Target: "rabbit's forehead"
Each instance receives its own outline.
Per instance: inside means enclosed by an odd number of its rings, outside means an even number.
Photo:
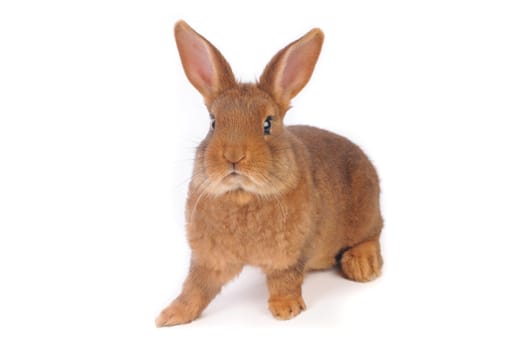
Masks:
[[[213,102],[210,112],[217,118],[237,118],[241,117],[245,118],[249,117],[260,118],[264,118],[269,115],[275,115],[278,108],[272,99],[263,92],[253,90],[247,91],[235,89],[235,90],[227,92],[220,96]]]

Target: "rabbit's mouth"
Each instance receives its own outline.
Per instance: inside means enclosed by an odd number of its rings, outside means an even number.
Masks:
[[[250,174],[236,170],[232,170],[225,174],[224,174],[214,187],[214,191],[217,194],[225,194],[229,192],[242,191],[251,193],[258,194],[262,191],[261,186]]]
[[[256,168],[247,166],[247,164],[233,167],[225,167],[223,163],[222,166],[213,167],[209,167],[207,177],[203,183],[207,184],[201,188],[214,196],[222,196],[234,192],[246,192],[253,195],[266,197],[279,195],[284,193],[296,186],[297,180],[296,176],[290,172],[286,173],[279,171],[270,172],[260,167]]]
[[[245,191],[245,187],[250,180],[248,177],[235,170],[233,170],[227,174],[222,180],[222,184],[226,185],[226,187],[231,188],[234,190],[244,189]]]

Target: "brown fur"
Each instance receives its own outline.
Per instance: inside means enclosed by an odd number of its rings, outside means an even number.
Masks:
[[[196,318],[227,282],[236,276],[246,264],[260,267],[266,275],[269,292],[269,310],[278,319],[290,319],[306,308],[300,291],[304,275],[309,270],[329,268],[339,263],[344,277],[365,283],[379,276],[382,265],[379,238],[383,224],[379,206],[379,181],[373,165],[358,147],[345,138],[317,128],[305,126],[284,127],[283,119],[292,98],[303,88],[310,78],[322,46],[323,34],[319,29],[314,29],[277,53],[265,69],[257,84],[236,84],[230,67],[219,51],[181,20],[176,24],[175,35],[183,66],[188,78],[202,95],[215,124],[197,150],[193,176],[189,189],[186,212],[188,239],[192,252],[191,267],[181,293],[160,315],[156,321],[157,326],[168,326],[190,322]],[[272,116],[271,133],[267,136],[262,129],[267,116]]]

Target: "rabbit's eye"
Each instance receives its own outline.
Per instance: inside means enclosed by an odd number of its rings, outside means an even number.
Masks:
[[[210,126],[213,131],[215,128],[215,120],[214,118],[212,119],[211,120]]]
[[[263,126],[264,130],[264,134],[266,135],[270,135],[271,131],[271,126],[272,116],[268,116],[264,122]]]

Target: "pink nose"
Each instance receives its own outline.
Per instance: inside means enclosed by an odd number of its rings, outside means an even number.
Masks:
[[[246,156],[243,152],[239,151],[240,150],[229,149],[224,152],[223,157],[229,162],[233,164],[236,164],[243,160]]]

